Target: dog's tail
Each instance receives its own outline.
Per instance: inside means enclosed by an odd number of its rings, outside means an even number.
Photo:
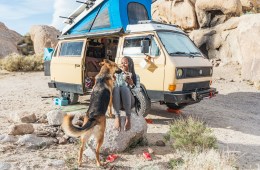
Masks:
[[[73,137],[78,137],[85,133],[86,131],[90,129],[96,125],[96,119],[94,118],[87,119],[89,120],[81,127],[77,127],[72,124],[72,121],[74,117],[74,115],[70,115],[66,114],[63,119],[62,128],[64,131],[66,135]]]

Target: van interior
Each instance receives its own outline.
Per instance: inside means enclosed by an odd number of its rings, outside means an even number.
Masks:
[[[85,87],[86,89],[90,89],[93,87],[94,83],[95,77],[99,72],[101,68],[102,67],[98,64],[104,59],[108,59],[112,61],[115,61],[117,50],[119,38],[117,37],[104,37],[100,38],[88,38],[88,42],[86,48],[85,67],[86,69],[84,74],[85,82]]]

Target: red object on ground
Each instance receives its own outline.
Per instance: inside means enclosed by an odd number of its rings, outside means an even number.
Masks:
[[[177,110],[169,108],[168,107],[167,112],[174,113],[179,115],[183,113],[182,112],[181,110]]]
[[[115,161],[118,157],[117,155],[113,154],[109,155],[108,155],[106,159],[107,162],[111,162],[110,163]]]
[[[149,161],[152,160],[151,155],[147,152],[143,152],[143,155],[145,159]]]
[[[153,120],[151,119],[145,119],[148,124],[153,124]]]

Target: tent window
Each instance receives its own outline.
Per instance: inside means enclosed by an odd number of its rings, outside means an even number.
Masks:
[[[100,12],[95,21],[92,28],[93,29],[105,28],[110,27],[110,21],[108,8],[106,8],[106,9],[101,12]]]
[[[148,14],[146,9],[144,5],[138,3],[132,2],[134,3],[129,3],[128,6],[128,14],[129,24],[137,24],[138,22],[139,21],[144,20],[148,20]]]

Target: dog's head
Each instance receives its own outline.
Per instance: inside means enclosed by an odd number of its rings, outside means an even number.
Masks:
[[[122,71],[115,62],[113,62],[107,59],[104,59],[103,61],[99,63],[100,66],[108,68],[110,73],[112,74],[117,73],[121,73]]]

